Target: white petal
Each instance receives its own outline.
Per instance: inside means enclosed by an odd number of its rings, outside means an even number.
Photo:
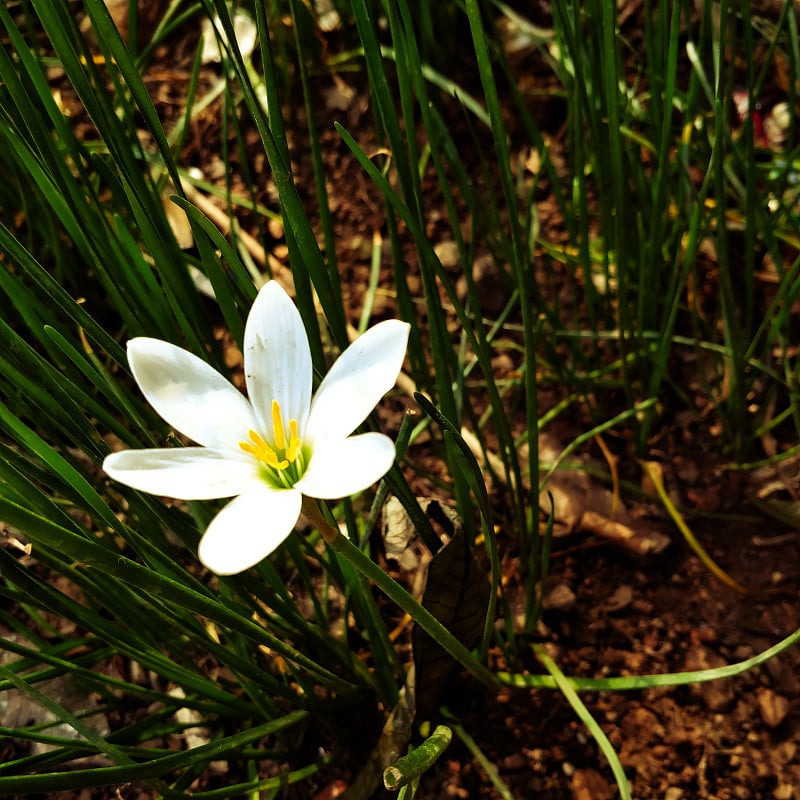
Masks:
[[[229,452],[196,447],[181,448],[128,450],[108,455],[103,464],[103,469],[113,479],[136,489],[153,494],[185,500],[199,500],[223,498],[240,494],[249,488],[262,485],[257,461],[246,456],[237,457]]]
[[[259,431],[272,445],[272,400],[278,400],[286,429],[290,420],[296,418],[300,431],[304,428],[308,413],[312,384],[312,364],[307,335],[299,313],[293,302],[276,281],[270,281],[260,291],[252,307],[246,324],[244,342],[244,361],[248,394],[259,423]]]
[[[256,428],[255,417],[247,400],[240,392],[209,364],[191,353],[170,343],[155,339],[140,337],[128,341],[128,359],[135,378],[147,400],[164,420],[174,428],[201,445],[220,448],[236,448],[239,442],[247,439],[248,430]]]
[[[260,488],[239,496],[218,513],[209,526],[201,540],[198,553],[200,560],[216,574],[229,575],[244,571],[259,562],[274,550],[289,536],[299,517],[302,499],[300,492],[293,490],[276,490],[264,484]]]
[[[323,499],[334,499],[348,496],[364,489],[376,482],[390,469],[395,457],[395,448],[390,438],[380,433],[366,433],[338,441],[324,440],[314,450],[307,470],[301,479],[295,484],[295,488],[308,496]]]
[[[389,320],[372,327],[349,346],[335,363],[319,387],[312,401],[308,425],[302,433],[303,440],[314,445],[321,438],[341,439],[349,435],[366,417],[385,393],[394,386],[404,358],[410,326],[397,320]]]

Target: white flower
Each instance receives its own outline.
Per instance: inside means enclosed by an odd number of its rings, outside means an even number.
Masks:
[[[405,355],[409,325],[394,319],[377,324],[352,343],[335,363],[312,398],[312,362],[307,336],[298,310],[283,289],[273,280],[261,289],[250,311],[245,330],[244,363],[249,401],[215,369],[198,357],[165,341],[139,337],[128,342],[128,358],[134,377],[147,400],[171,426],[201,446],[123,451],[107,456],[102,467],[115,480],[145,492],[186,500],[236,497],[212,520],[199,545],[199,559],[217,574],[232,574],[245,570],[271,553],[291,532],[301,512],[302,495],[323,499],[343,498],[367,487],[386,474],[396,456],[392,440],[378,432],[350,435],[396,381]]]

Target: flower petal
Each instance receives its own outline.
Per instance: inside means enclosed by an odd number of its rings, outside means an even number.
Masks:
[[[136,489],[153,494],[185,500],[199,500],[223,498],[240,494],[249,488],[263,485],[257,462],[243,454],[239,458],[227,451],[196,447],[179,448],[127,450],[109,455],[103,463],[103,469],[113,479]]]
[[[201,540],[198,552],[201,562],[214,572],[221,575],[229,575],[244,571],[270,554],[289,536],[299,517],[302,499],[300,492],[292,490],[275,490],[263,483],[262,486],[236,498],[216,515]]]
[[[396,320],[389,320],[372,327],[350,345],[334,364],[320,385],[312,401],[308,425],[303,434],[304,441],[314,444],[321,438],[341,439],[349,435],[366,417],[385,393],[394,386],[405,355],[410,326],[406,323]]]
[[[259,423],[259,430],[272,445],[272,401],[277,399],[285,425],[291,419],[297,420],[300,431],[304,428],[309,408],[312,384],[312,361],[307,335],[299,313],[293,302],[276,281],[270,281],[260,291],[252,307],[246,324],[244,342],[244,361],[248,394]]]
[[[390,469],[395,457],[395,449],[391,438],[379,433],[366,433],[338,441],[324,440],[315,447],[306,472],[294,487],[307,496],[323,499],[334,499],[348,496],[366,488],[381,478]]]
[[[128,359],[135,378],[146,399],[167,423],[194,441],[207,447],[236,448],[239,441],[246,440],[248,431],[256,426],[255,417],[247,400],[233,385],[205,361],[185,350],[165,341],[143,337],[128,341]]]

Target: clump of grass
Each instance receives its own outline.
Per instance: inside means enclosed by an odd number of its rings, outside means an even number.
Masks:
[[[797,362],[789,347],[797,278],[796,153],[760,151],[751,114],[736,131],[728,123],[734,92],[743,81],[752,109],[777,59],[788,69],[788,103],[796,102],[797,35],[789,3],[769,29],[725,2],[696,16],[690,3],[645,5],[642,59],[633,62],[613,8],[556,7],[548,25],[531,25],[503,5],[443,4],[420,13],[403,1],[335,3],[339,14],[353,21],[358,50],[336,54],[335,64],[359,70],[367,82],[377,150],[339,120],[320,121],[312,73],[326,65],[306,58],[315,18],[297,1],[253,7],[259,45],[254,55],[239,52],[227,4],[215,0],[198,9],[173,3],[152,44],[138,52],[123,41],[102,0],[85,0],[94,36],[90,43],[64,3],[0,8],[7,46],[0,53],[0,184],[6,223],[0,225],[0,285],[8,310],[0,324],[0,513],[9,545],[1,549],[4,644],[17,658],[0,667],[1,689],[18,692],[75,732],[58,736],[42,721],[3,733],[55,748],[44,755],[22,755],[0,766],[0,792],[37,793],[141,781],[165,797],[220,795],[191,789],[216,760],[235,765],[237,785],[224,787],[225,796],[278,789],[317,775],[344,754],[342,717],[408,706],[407,651],[398,648],[388,620],[401,609],[486,685],[540,686],[561,691],[594,735],[625,798],[631,791],[614,750],[576,693],[711,680],[753,667],[796,641],[798,633],[744,664],[703,673],[600,680],[569,678],[530,637],[540,615],[550,536],[539,524],[538,430],[564,408],[585,402],[596,419],[595,432],[625,424],[643,451],[665,401],[685,396],[670,370],[687,348],[708,358],[707,402],[714,406],[733,456],[745,457],[770,421],[796,416]],[[408,362],[418,416],[398,430],[398,456],[427,436],[443,466],[438,490],[454,500],[471,556],[484,551],[489,574],[488,613],[467,648],[372,559],[369,539],[390,490],[432,551],[440,544],[412,489],[420,466],[408,458],[394,467],[374,495],[325,508],[312,533],[295,536],[249,573],[218,579],[200,570],[191,554],[215,510],[211,503],[168,504],[110,483],[99,469],[112,441],[134,448],[179,442],[133,389],[122,341],[139,334],[173,341],[228,371],[219,331],[241,348],[245,319],[260,280],[289,273],[319,376],[350,336],[327,186],[330,179],[319,127],[334,128],[386,205],[383,244],[392,263],[390,292],[398,315],[413,325]],[[165,126],[143,78],[161,40],[215,13],[220,19],[222,59],[216,90],[227,130],[222,160],[245,162],[256,138],[278,199],[268,211],[252,168],[216,191],[226,200],[227,235],[206,215],[182,148],[204,104],[200,58],[192,58],[184,106],[176,122]],[[511,23],[553,73],[566,112],[562,162],[553,157],[533,99],[520,90],[498,29]],[[294,178],[283,109],[303,94],[316,197],[309,204]],[[91,688],[99,711],[124,722],[107,736],[45,689],[56,677]],[[453,20],[470,35],[472,66],[468,76],[435,57],[443,26]],[[470,265],[489,252],[506,285],[505,305],[489,318]],[[501,547],[514,547],[526,586],[522,624],[513,621],[501,576]],[[446,268],[429,234],[430,186],[435,186],[460,269]],[[287,256],[281,265],[238,228],[234,209],[246,209],[257,237],[281,221]],[[577,313],[570,318],[538,274],[549,265],[575,290]],[[777,289],[765,308],[754,302],[760,254],[776,265]],[[555,202],[565,235],[556,242],[541,225],[539,198],[544,185]],[[175,755],[154,744],[200,726],[208,741]],[[485,151],[473,161],[448,124],[455,110]],[[566,400],[547,417],[539,413],[538,389],[557,380]],[[466,730],[449,720],[504,797],[509,791]],[[107,664],[118,658],[151,672],[153,684],[109,674]],[[496,378],[493,357],[512,344],[519,359],[508,381]],[[707,306],[698,301],[711,251],[718,291]],[[193,247],[179,243],[168,213],[185,211]],[[444,733],[411,761],[427,768],[449,739]],[[515,167],[520,152],[537,152],[540,170],[532,177]],[[487,655],[494,645],[516,672],[496,672]],[[494,527],[499,508],[516,541],[498,540]],[[496,497],[490,497],[475,452],[494,474]],[[377,245],[372,260],[373,286],[386,277]],[[72,96],[82,119],[70,120],[58,94]],[[125,712],[136,703],[156,710],[135,721]],[[99,767],[69,765],[87,755],[104,757]],[[535,656],[547,675],[522,673]],[[261,777],[264,761],[283,771],[276,777]],[[376,600],[370,580],[393,602]],[[310,757],[309,739],[326,752]],[[334,519],[348,532],[337,540]]]

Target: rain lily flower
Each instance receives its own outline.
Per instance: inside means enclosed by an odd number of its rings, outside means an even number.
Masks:
[[[113,479],[139,490],[183,500],[199,500],[236,497],[214,517],[199,545],[199,558],[210,570],[223,575],[239,573],[267,557],[292,531],[300,515],[303,498],[336,499],[361,491],[382,477],[392,465],[395,455],[393,441],[377,432],[350,435],[396,381],[405,355],[409,325],[394,319],[377,324],[352,343],[337,360],[312,397],[312,360],[306,332],[294,303],[274,280],[262,287],[249,313],[244,336],[244,366],[249,400],[204,360],[168,342],[144,337],[128,341],[128,356],[131,370],[146,399],[165,421],[200,447],[128,450],[108,455],[102,467]]]

